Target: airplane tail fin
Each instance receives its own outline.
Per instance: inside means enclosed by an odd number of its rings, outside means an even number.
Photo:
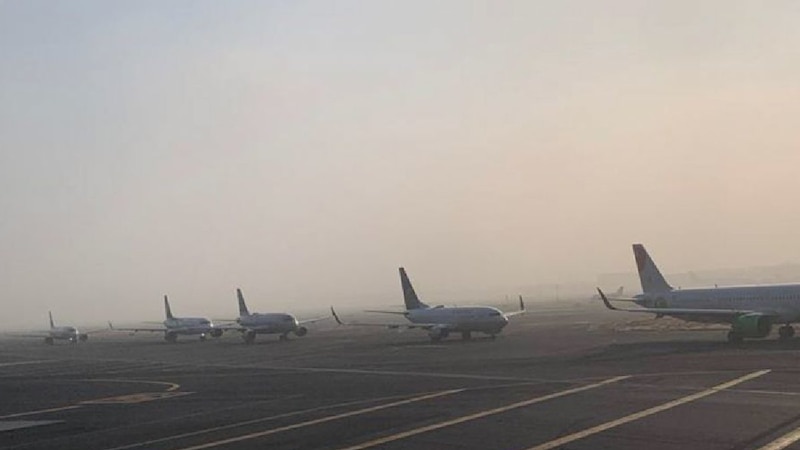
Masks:
[[[164,300],[165,314],[167,319],[173,319],[174,317],[171,310],[167,295],[164,295]]]
[[[426,308],[429,306],[420,301],[408,277],[404,268],[400,266],[399,270],[405,305],[407,310],[420,309]]]
[[[243,296],[241,289],[237,288],[236,293],[237,291],[237,295],[239,310],[239,315],[242,316],[246,316],[250,315]]]
[[[53,318],[52,313],[51,311],[48,311],[49,319],[50,328],[52,329],[55,328],[54,322]]]
[[[643,292],[646,293],[671,291],[673,288],[668,284],[652,259],[642,244],[634,244],[633,249]]]
[[[615,291],[614,296],[619,297],[623,296],[624,286],[620,286],[616,292]]]

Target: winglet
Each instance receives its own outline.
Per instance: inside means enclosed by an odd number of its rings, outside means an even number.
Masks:
[[[111,321],[108,321],[109,330],[114,330],[114,329],[113,325]]]
[[[618,310],[618,308],[614,307],[600,288],[598,286],[597,290],[599,294],[601,299],[607,308],[611,310]]]
[[[342,322],[332,306],[330,307],[331,311],[331,312],[338,325],[344,325],[344,323]]]
[[[519,304],[520,310],[521,312],[526,310],[522,295],[520,293],[519,298]]]
[[[51,329],[55,328],[54,322],[53,319],[52,312],[50,311],[48,311],[50,327]]]

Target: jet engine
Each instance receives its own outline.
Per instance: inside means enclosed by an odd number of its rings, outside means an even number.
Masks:
[[[215,338],[218,338],[222,336],[224,331],[225,330],[219,329],[214,329],[210,331],[210,335]]]
[[[300,326],[294,332],[297,336],[301,337],[306,335],[308,331],[306,327]]]
[[[771,318],[762,314],[754,313],[738,316],[732,323],[732,331],[739,334],[743,337],[750,338],[762,338],[767,336],[771,332],[772,324]]]

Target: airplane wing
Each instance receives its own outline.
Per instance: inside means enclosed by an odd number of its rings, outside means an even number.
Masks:
[[[163,326],[159,328],[155,327],[143,327],[121,328],[116,327],[109,321],[109,330],[116,331],[133,332],[131,333],[140,332],[164,332],[168,330]]]
[[[681,316],[693,316],[716,317],[720,319],[728,318],[732,319],[742,315],[751,314],[763,314],[763,312],[749,310],[727,309],[705,309],[683,308],[619,308],[612,305],[602,290],[598,288],[598,292],[607,309],[618,311],[648,313],[660,315]]]
[[[24,338],[45,338],[50,336],[49,332],[45,331],[40,332],[36,331],[32,332],[8,332],[2,334],[8,336]]]
[[[302,325],[314,323],[320,321],[327,320],[331,319],[331,316],[323,316],[321,317],[320,317],[309,319],[298,321],[299,324]]]
[[[520,310],[506,313],[503,314],[507,317],[511,317],[524,314],[526,311],[525,305],[522,296],[523,295],[519,295],[519,309]]]
[[[335,311],[333,307],[331,307],[331,312],[333,317],[339,325],[352,326],[357,326],[380,327],[392,329],[397,329],[401,328],[408,329],[425,329],[427,330],[433,328],[445,328],[449,325],[444,324],[430,323],[404,323],[406,324],[390,323],[364,322],[343,322]]]

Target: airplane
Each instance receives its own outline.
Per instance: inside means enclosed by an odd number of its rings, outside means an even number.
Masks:
[[[90,333],[81,333],[76,327],[70,326],[56,326],[53,319],[52,312],[48,311],[50,328],[46,331],[39,333],[28,335],[23,335],[26,337],[36,337],[44,339],[45,344],[49,345],[53,345],[55,340],[64,340],[74,344],[87,341]]]
[[[620,299],[637,303],[641,308],[616,308],[598,287],[598,292],[605,306],[610,310],[656,314],[656,317],[670,316],[689,321],[713,323],[727,323],[732,326],[727,335],[727,340],[732,343],[740,343],[746,338],[763,338],[769,335],[774,324],[783,324],[778,328],[779,340],[788,340],[794,336],[795,331],[791,324],[800,321],[800,284],[783,284],[685,289],[675,289],[669,285],[642,244],[634,244],[633,249],[643,292],[630,299]]]
[[[279,334],[279,340],[288,340],[288,334],[293,333],[299,337],[305,336],[309,330],[304,325],[330,318],[324,317],[302,321],[298,321],[293,315],[286,313],[250,313],[245,302],[241,289],[236,288],[239,310],[239,317],[234,321],[239,325],[228,327],[224,326],[220,327],[227,330],[230,329],[240,331],[243,339],[246,344],[253,344],[257,334]]]
[[[519,311],[504,313],[497,308],[486,306],[437,306],[431,307],[420,301],[403,267],[399,267],[399,271],[406,309],[405,311],[382,311],[371,310],[366,312],[386,313],[403,315],[411,324],[375,323],[344,323],[331,306],[331,313],[339,325],[367,326],[379,326],[394,329],[404,328],[409,329],[419,328],[426,330],[432,341],[437,342],[446,337],[451,333],[461,333],[463,340],[470,340],[473,332],[480,332],[490,335],[493,339],[509,322],[509,318],[525,313],[525,306],[521,295],[519,299]]]
[[[179,335],[199,335],[200,340],[205,341],[208,335],[217,338],[223,335],[224,330],[215,326],[211,320],[207,318],[191,317],[175,317],[172,313],[167,295],[165,295],[164,300],[165,314],[166,318],[162,323],[164,327],[160,328],[141,327],[137,328],[116,328],[109,322],[109,328],[116,331],[143,332],[163,332],[165,340],[171,343],[176,343]]]

